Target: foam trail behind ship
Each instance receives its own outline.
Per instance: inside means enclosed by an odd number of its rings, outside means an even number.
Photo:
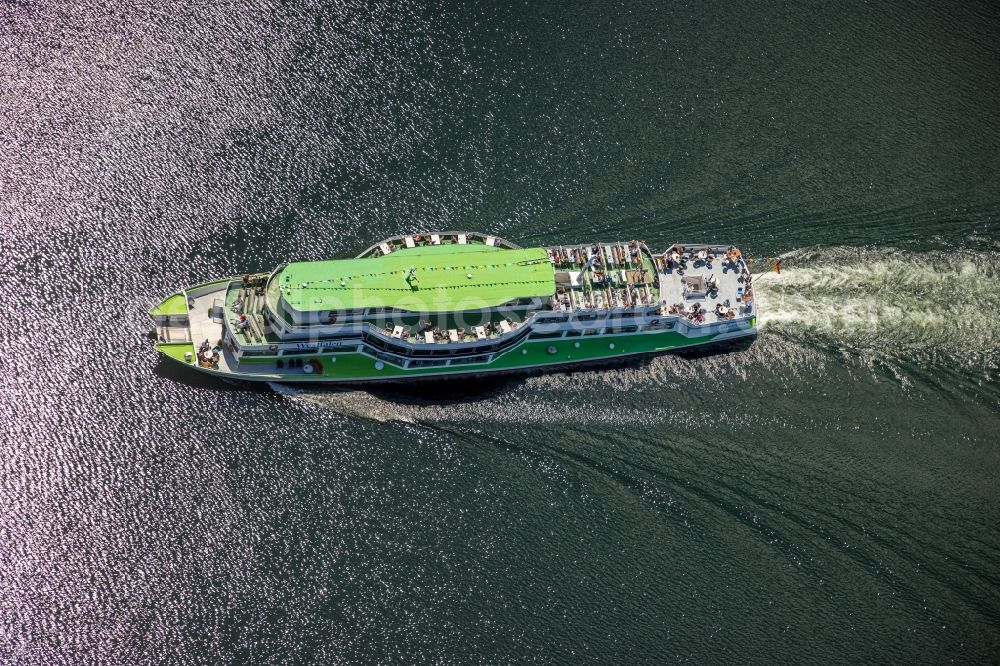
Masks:
[[[892,249],[837,247],[796,251],[785,256],[780,273],[765,273],[756,278],[754,284],[759,306],[762,335],[776,335],[853,354],[868,362],[913,362],[921,364],[956,365],[991,372],[997,370],[999,341],[994,322],[1000,310],[1000,257],[996,252],[954,251],[915,253]]]

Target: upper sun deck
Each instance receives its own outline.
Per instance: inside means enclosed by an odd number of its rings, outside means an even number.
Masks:
[[[510,248],[468,243],[441,243],[398,248],[386,254],[349,259],[290,263],[274,277],[282,304],[298,312],[339,312],[377,308],[419,313],[432,312],[453,312],[497,307],[521,299],[549,298],[555,293],[555,277],[544,248]]]

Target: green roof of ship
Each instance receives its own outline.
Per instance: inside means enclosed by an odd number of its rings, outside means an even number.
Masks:
[[[401,249],[381,257],[289,263],[277,277],[284,303],[299,311],[336,311],[366,308],[394,308],[415,312],[439,312],[471,310],[495,307],[516,299],[551,296],[555,290],[554,274],[545,248],[507,249],[484,245],[448,244]]]

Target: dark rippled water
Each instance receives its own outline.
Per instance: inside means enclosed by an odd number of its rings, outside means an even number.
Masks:
[[[0,213],[4,322],[0,332],[0,660],[4,663],[341,663],[990,662],[1000,654],[1000,391],[998,387],[1000,296],[1000,64],[997,9],[988,3],[809,3],[799,6],[644,3],[417,4],[393,3],[8,3],[0,6]],[[524,244],[639,236],[655,247],[701,239],[738,243],[756,257],[789,252],[782,274],[761,278],[762,335],[749,349],[710,356],[667,356],[614,369],[395,392],[307,391],[210,383],[158,359],[148,339],[147,308],[178,286],[297,259],[347,256],[394,232],[455,227],[488,230]]]

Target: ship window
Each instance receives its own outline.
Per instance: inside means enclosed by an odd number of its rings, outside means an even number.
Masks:
[[[562,331],[556,331],[554,332],[534,332],[530,334],[530,339],[545,339],[562,337]]]
[[[383,352],[375,353],[375,357],[393,364],[399,365],[403,363],[403,359],[391,354]]]
[[[304,348],[302,349],[298,349],[286,350],[281,353],[284,355],[303,355],[316,354],[319,350],[316,348]]]
[[[335,353],[352,353],[359,352],[363,351],[363,346],[359,345],[350,345],[352,346],[338,347],[334,347],[328,348],[324,351],[329,351]]]
[[[586,329],[583,331],[583,335],[596,335],[601,333],[603,329],[594,328],[590,328],[592,329]]]
[[[489,359],[488,355],[479,355],[470,357],[453,359],[451,365],[465,364],[484,363]]]
[[[410,362],[410,367],[425,367],[442,366],[447,363],[447,359],[441,360],[414,360]]]
[[[566,332],[566,337],[578,337],[583,335],[583,332],[580,330],[571,330]]]

